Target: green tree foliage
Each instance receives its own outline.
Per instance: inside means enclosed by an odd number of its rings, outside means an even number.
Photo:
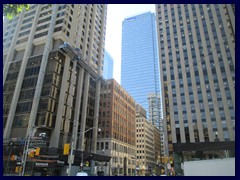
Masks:
[[[6,18],[11,19],[15,16],[20,14],[25,7],[27,11],[28,10],[30,6],[30,4],[3,4],[3,16],[8,17]]]

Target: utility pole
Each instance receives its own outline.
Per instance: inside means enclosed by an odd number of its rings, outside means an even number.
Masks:
[[[74,162],[74,157],[73,152],[75,149],[74,143],[75,139],[75,136],[72,136],[71,145],[71,149],[69,157],[69,165],[68,172],[68,176],[71,176],[71,169],[72,165]],[[83,132],[80,132],[79,137],[75,140],[77,141],[82,135],[83,134],[84,134],[89,131],[95,128],[98,128],[99,133],[101,130],[98,126],[96,127],[92,127]],[[81,156],[82,156],[80,165],[81,169],[82,172],[83,168],[83,151],[82,149]]]
[[[26,164],[27,163],[27,159],[29,148],[30,141],[32,136],[33,131],[33,127],[29,132],[26,139],[25,140],[24,148],[23,152],[22,165],[22,169],[21,176],[24,176]]]

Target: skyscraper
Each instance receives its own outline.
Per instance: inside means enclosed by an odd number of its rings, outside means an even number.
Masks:
[[[40,152],[44,155],[52,155],[59,158],[57,160],[65,161],[63,156],[59,156],[59,150],[67,143],[71,143],[71,149],[79,149],[81,152],[86,151],[90,148],[92,153],[96,153],[96,146],[99,100],[104,46],[107,6],[98,4],[55,4],[51,5],[45,4],[32,4],[29,11],[24,11],[18,16],[10,20],[6,20],[4,24],[3,50],[4,64],[3,84],[4,88],[4,112],[3,116],[4,140],[8,140],[12,138],[22,139],[27,138],[29,147],[31,146],[31,137],[45,133],[47,138],[47,142]],[[58,175],[59,171],[64,169],[53,164],[55,170],[48,167],[45,173],[51,175]],[[32,165],[25,174],[31,175],[35,173],[39,173],[38,170],[31,169]],[[79,165],[81,157],[75,157],[74,165]],[[24,163],[24,165],[29,165],[29,161]]]
[[[190,160],[192,157],[199,158],[199,151],[204,152],[201,158],[209,158],[214,154],[219,157],[223,156],[223,152],[219,155],[217,150],[234,150],[235,142],[235,9],[234,5],[226,4],[163,4],[156,5],[160,68],[163,97],[164,117],[167,120],[165,125],[168,136],[168,143],[174,147],[169,148],[169,152],[173,150],[175,155],[183,151],[184,160]]]
[[[114,66],[113,67],[114,62],[113,64],[113,59],[111,55],[105,50],[104,60],[103,71],[103,77],[106,79],[112,79],[113,77],[113,68]]]
[[[156,32],[156,22],[154,13],[149,12],[126,18],[125,18],[122,24],[122,54],[121,77],[121,84],[131,95],[135,99],[137,103],[141,104],[146,111],[148,117],[148,94],[153,93],[159,94],[159,77],[158,54]]]

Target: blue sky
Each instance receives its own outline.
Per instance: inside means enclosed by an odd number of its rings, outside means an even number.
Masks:
[[[139,14],[151,11],[151,12],[155,12],[155,4],[108,4],[107,18],[106,31],[106,35],[105,48],[113,58],[114,60],[114,69],[113,76],[115,80],[119,83],[120,83],[120,79],[121,75],[120,76],[121,70],[121,49],[122,29],[122,22],[125,18]]]

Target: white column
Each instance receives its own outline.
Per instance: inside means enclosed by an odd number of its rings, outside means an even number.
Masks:
[[[88,96],[89,86],[90,76],[88,72],[86,72],[84,88],[83,103],[81,119],[81,131],[80,129],[81,135],[79,139],[79,146],[78,150],[79,148],[82,152],[84,149],[84,144],[85,132],[84,134],[85,130],[86,120],[87,112]]]
[[[97,80],[96,85],[95,103],[94,108],[94,116],[93,127],[97,127],[98,126],[98,122],[99,108],[100,92],[101,85],[101,81],[99,80]],[[91,143],[92,148],[91,149],[92,153],[96,153],[96,148],[97,138],[98,132],[98,128],[94,128],[93,130],[92,139],[92,145]]]
[[[70,63],[71,60],[69,56],[66,56],[64,64],[64,69],[62,79],[61,88],[59,98],[59,102],[57,112],[56,120],[54,129],[51,136],[50,141],[49,147],[52,148],[58,148],[59,141],[60,135],[60,130],[62,122],[62,118],[64,110],[64,106],[66,91],[67,86],[66,88],[67,81],[69,77],[69,73]]]
[[[51,51],[52,47],[52,38],[54,30],[55,24],[56,19],[58,10],[58,4],[54,4],[53,6],[52,4],[53,11],[50,23],[50,28],[49,26],[48,34],[46,38],[47,40],[44,48],[42,60],[39,73],[38,80],[36,86],[36,88],[32,104],[32,106],[29,121],[27,134],[30,132],[33,127],[34,126],[37,114],[39,102],[41,94],[42,88],[43,83],[46,69],[48,61],[49,52]]]
[[[77,83],[78,83],[77,86],[76,102],[75,106],[74,123],[75,130],[72,135],[72,137],[74,141],[74,147],[76,147],[77,137],[79,121],[80,112],[81,102],[82,89],[83,83],[84,70],[81,66],[80,69],[80,70]]]

